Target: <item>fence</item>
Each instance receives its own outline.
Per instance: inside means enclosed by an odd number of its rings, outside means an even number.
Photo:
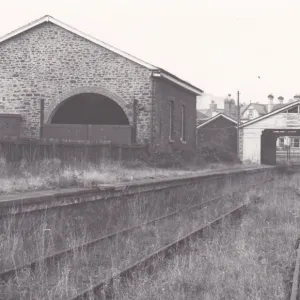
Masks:
[[[25,158],[28,162],[45,159],[59,158],[64,162],[84,161],[88,162],[97,163],[107,160],[128,161],[137,160],[145,160],[148,156],[148,148],[144,145],[118,145],[108,142],[85,142],[61,140],[39,139],[0,139],[0,155],[5,158],[9,162],[18,162]]]
[[[281,150],[277,149],[276,154],[276,161],[279,162],[300,162],[300,153],[299,149],[287,148],[288,149]]]
[[[121,144],[119,145],[127,144],[131,144],[132,140],[132,130],[131,126],[127,125],[98,125],[76,124],[45,124],[43,127],[43,138],[52,139],[67,139],[71,140],[92,141],[109,141],[114,144]]]

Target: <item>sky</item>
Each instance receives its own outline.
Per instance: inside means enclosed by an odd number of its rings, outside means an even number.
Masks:
[[[45,15],[49,15],[73,27],[150,63],[165,69],[202,89],[207,93],[223,98],[229,93],[236,97],[236,91],[240,91],[240,102],[267,102],[267,97],[271,92],[277,100],[278,96],[284,96],[286,102],[300,91],[300,0],[294,0],[191,0],[54,0],[49,1],[36,0],[11,0],[1,2],[0,19],[0,36],[5,34]],[[198,108],[202,107],[200,98]]]

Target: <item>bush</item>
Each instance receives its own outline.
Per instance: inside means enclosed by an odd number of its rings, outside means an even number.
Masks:
[[[204,161],[208,163],[225,162],[238,162],[238,158],[236,153],[232,149],[225,147],[221,144],[214,141],[211,141],[211,142],[203,144],[199,150],[198,149],[198,154],[202,157]]]

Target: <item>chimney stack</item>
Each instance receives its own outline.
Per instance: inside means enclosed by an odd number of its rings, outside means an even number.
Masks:
[[[268,101],[269,99],[268,106],[268,113],[272,111],[273,107],[273,101],[274,97],[271,93],[269,96],[268,94]]]
[[[236,115],[237,111],[236,105],[234,100],[231,96],[231,94],[227,94],[229,95],[224,99],[224,113],[227,115],[235,117],[234,116]]]
[[[281,104],[282,105],[284,100],[285,99],[281,96],[278,97],[279,104]]]
[[[294,97],[294,101],[296,101],[300,99],[300,95],[298,94],[297,93]]]
[[[215,111],[217,108],[217,104],[214,103],[214,100],[211,100],[210,106],[210,110]]]

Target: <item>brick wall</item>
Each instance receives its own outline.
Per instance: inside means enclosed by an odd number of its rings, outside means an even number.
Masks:
[[[125,58],[57,26],[51,23],[45,23],[0,44],[0,112],[12,113],[20,113],[22,117],[21,134],[26,137],[35,137],[39,136],[40,116],[40,99],[45,99],[45,122],[47,123],[57,105],[67,98],[76,94],[86,92],[94,92],[107,96],[118,103],[124,110],[131,124],[133,119],[133,100],[137,99],[138,103],[137,130],[137,142],[150,138],[151,112],[152,93],[151,72],[147,69]]]
[[[156,112],[153,117],[153,144],[158,146],[162,151],[171,152],[174,148],[182,150],[190,150],[195,149],[196,143],[196,95],[185,90],[163,79],[155,79],[154,84],[154,111]],[[181,108],[184,104],[186,108],[186,142],[181,142]],[[173,142],[169,140],[170,124],[169,105],[170,101],[174,101],[174,129]]]

